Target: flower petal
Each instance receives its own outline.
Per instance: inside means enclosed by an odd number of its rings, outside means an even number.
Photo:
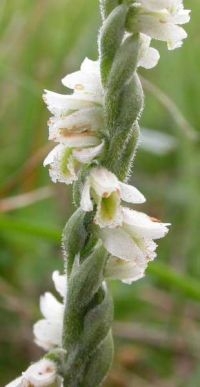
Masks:
[[[59,140],[59,142],[69,148],[71,148],[78,147],[83,148],[91,146],[95,146],[99,144],[99,139],[96,135],[96,134],[92,132],[75,133],[71,132],[73,133],[68,132],[61,136],[60,137],[57,141]]]
[[[81,96],[78,94],[67,95],[56,93],[51,91],[45,90],[45,92],[43,96],[43,98],[50,112],[56,116],[60,116],[65,115],[72,113],[72,111],[77,110],[84,108],[88,108],[93,106],[94,102],[94,96],[93,98],[88,95]]]
[[[43,387],[52,385],[55,381],[57,377],[57,368],[55,363],[47,359],[42,359],[36,363],[32,364],[23,374],[23,378],[22,379],[30,383],[27,384],[36,387]]]
[[[93,210],[93,204],[91,199],[90,190],[90,182],[89,178],[88,178],[85,183],[83,187],[82,193],[81,196],[81,200],[80,205],[82,209],[82,210],[88,212]]]
[[[106,228],[99,231],[99,234],[105,247],[111,255],[128,261],[138,262],[142,264],[145,260],[144,254],[143,253],[138,247],[132,238],[120,227],[119,228],[111,229]]]
[[[138,66],[140,66],[146,69],[150,69],[155,67],[157,64],[160,58],[160,56],[159,52],[155,48],[149,47],[145,54],[143,56],[140,60]]]
[[[64,298],[66,298],[67,288],[67,274],[60,275],[58,271],[54,271],[52,275],[53,283],[54,281],[55,288],[60,295]]]
[[[5,386],[6,387],[22,387],[22,376],[21,376],[17,378]]]
[[[80,71],[77,71],[68,75],[62,79],[62,83],[67,87],[76,91],[81,92],[94,94],[99,95],[100,100],[102,97],[102,88],[100,74],[100,70],[99,61],[94,61],[90,60],[86,57],[81,66],[81,67]]]
[[[124,224],[124,226],[128,232],[132,235],[136,237],[138,236],[139,237],[153,239],[159,239],[165,236],[168,232],[168,228],[167,227],[171,224],[167,223],[162,223],[154,220],[144,213],[128,209],[129,208],[123,208]]]
[[[40,308],[43,315],[46,319],[53,320],[55,319],[56,320],[60,318],[62,319],[64,311],[64,307],[51,293],[47,292],[45,294],[40,297]]]
[[[33,327],[33,331],[35,339],[34,340],[36,344],[45,350],[49,350],[57,346],[61,348],[62,342],[62,325],[63,321],[59,319],[58,320],[53,322],[49,320],[43,319],[36,322]]]
[[[51,178],[54,183],[57,181],[67,184],[71,184],[73,181],[77,180],[77,177],[75,169],[76,165],[75,164],[75,160],[73,157],[72,153],[72,149],[71,149],[67,147],[62,144],[59,144],[48,154],[44,161],[44,166],[50,165],[49,172]]]
[[[101,128],[102,124],[102,108],[96,107],[86,108],[78,110],[66,116],[62,117],[52,117],[49,121],[49,140],[60,141],[70,132],[77,133],[97,131]]]
[[[151,47],[150,48],[151,39],[148,35],[144,34],[140,34],[141,38],[140,41],[141,41],[140,45],[139,54],[138,67],[140,66],[145,68],[148,69],[152,68],[156,66],[158,62],[160,57],[159,52],[155,49]]]
[[[159,155],[164,155],[169,153],[174,150],[177,146],[178,142],[177,142],[176,138],[171,135],[154,130],[145,128],[142,128],[142,130],[140,136],[140,148],[141,148],[154,154]]]
[[[99,197],[107,197],[113,192],[118,190],[119,192],[119,182],[116,176],[105,168],[101,167],[97,167],[92,169],[90,173],[91,185],[95,192]]]
[[[133,186],[121,182],[119,183],[120,187],[121,196],[122,200],[123,200],[129,203],[144,203],[146,200],[144,196],[138,189]]]
[[[100,155],[102,151],[104,146],[104,142],[102,142],[102,143],[96,146],[90,148],[80,149],[74,149],[73,152],[73,156],[80,162],[84,164],[86,164],[90,162],[95,158]]]
[[[125,283],[131,284],[132,282],[140,279],[144,277],[144,273],[147,265],[138,265],[131,261],[125,261],[114,257],[110,257],[108,261],[106,266],[105,273],[106,278],[111,279],[116,279],[120,280]]]

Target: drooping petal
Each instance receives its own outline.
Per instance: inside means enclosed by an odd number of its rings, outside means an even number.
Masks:
[[[121,199],[129,203],[144,203],[146,200],[144,196],[138,189],[133,186],[121,182],[119,183],[120,187]]]

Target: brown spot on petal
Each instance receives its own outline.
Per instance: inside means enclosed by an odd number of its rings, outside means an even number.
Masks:
[[[153,222],[157,222],[160,223],[160,220],[154,217],[150,217],[150,218]]]
[[[51,373],[53,371],[53,367],[50,367],[50,366],[46,368],[46,373]]]
[[[110,193],[106,192],[104,192],[103,195],[104,198],[108,198],[110,195]]]
[[[78,91],[84,90],[84,86],[81,84],[76,84],[74,88],[76,90],[80,90]]]
[[[91,129],[91,125],[89,124],[84,124],[86,125],[80,124],[82,125],[75,125],[67,127],[68,128],[63,128],[59,129],[59,133],[63,136],[67,136],[71,135],[72,136],[77,133],[78,134],[83,134],[83,133],[87,135],[90,134],[94,134]],[[73,133],[69,134],[70,131],[73,131]]]

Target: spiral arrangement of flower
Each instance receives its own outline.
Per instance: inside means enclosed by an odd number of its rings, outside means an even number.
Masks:
[[[126,184],[131,172],[139,137],[139,121],[143,108],[143,91],[137,71],[140,66],[149,69],[157,65],[160,53],[150,45],[153,38],[166,42],[170,50],[181,46],[187,35],[181,25],[188,22],[190,11],[184,9],[182,0],[100,0],[102,23],[98,38],[99,58],[96,62],[85,58],[79,71],[66,76],[61,82],[73,92],[63,95],[45,90],[44,100],[52,116],[49,121],[49,140],[53,140],[56,144],[44,161],[44,166],[48,166],[51,179],[55,183],[73,184],[74,200],[77,209],[67,223],[63,233],[63,247],[66,259],[64,274],[53,272],[53,279],[56,289],[62,298],[62,304],[49,292],[41,297],[40,306],[43,318],[34,325],[35,342],[47,352],[44,358],[32,365],[18,378],[6,387],[39,387],[52,386],[75,387],[93,387],[101,385],[109,370],[113,355],[112,326],[113,314],[113,301],[106,284],[106,279],[118,279],[129,284],[143,277],[149,261],[155,259],[157,245],[154,241],[167,235],[169,223],[162,223],[137,210],[137,205],[145,201],[143,194],[134,186]],[[134,204],[134,209],[127,207],[127,203]]]

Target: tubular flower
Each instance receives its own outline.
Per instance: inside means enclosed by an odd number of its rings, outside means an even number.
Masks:
[[[52,294],[48,292],[41,296],[40,303],[40,308],[43,315],[44,319],[40,320],[34,324],[33,330],[35,338],[35,343],[39,346],[46,350],[50,350],[55,347],[62,347],[62,331],[64,311],[64,304],[66,295],[66,275],[60,275],[56,270],[52,276],[54,283],[56,289],[63,299],[64,303],[60,303]]]
[[[157,245],[154,241],[155,239],[159,239],[163,237],[167,234],[169,224],[156,221],[144,213],[128,209],[129,208],[122,208],[123,218],[122,226],[112,229],[106,228],[99,230],[99,235],[106,249],[112,255],[108,262],[106,270],[106,276],[110,278],[116,278],[129,283],[142,277],[143,277],[146,268],[149,261],[153,260],[156,256],[156,251]]]
[[[69,184],[77,179],[77,171],[80,167],[82,163],[88,163],[100,154],[103,148],[103,142],[100,137],[100,133],[103,123],[103,114],[102,110],[103,96],[103,89],[101,85],[99,66],[98,61],[94,62],[86,58],[82,63],[80,71],[67,75],[62,81],[65,86],[75,91],[70,95],[63,95],[45,90],[44,99],[48,108],[54,115],[49,121],[49,139],[59,143],[49,154],[44,161],[44,165],[50,165],[50,176],[54,182],[59,181]]]
[[[120,182],[114,174],[109,171],[105,168],[101,167],[97,167],[92,169],[83,187],[81,198],[81,208],[85,211],[92,211],[94,206],[93,201],[97,207],[96,214],[94,219],[95,223],[101,227],[115,227],[122,224],[123,220],[123,213],[121,205],[121,200],[131,203],[143,203],[145,200],[144,196],[134,187],[130,185]]]
[[[183,6],[183,0],[139,0],[133,3],[129,18],[127,24],[128,30],[135,32],[141,32],[151,37],[151,38],[167,42],[168,48],[170,51],[181,46],[183,41],[187,36],[187,34],[183,28],[178,26],[187,23],[190,19],[190,10],[185,10]]]
[[[47,359],[41,359],[41,360],[31,365],[26,371],[21,374],[23,375],[19,377],[4,387],[45,387],[50,386],[61,387],[63,386],[61,377],[57,375],[57,368],[55,363],[54,362]]]

